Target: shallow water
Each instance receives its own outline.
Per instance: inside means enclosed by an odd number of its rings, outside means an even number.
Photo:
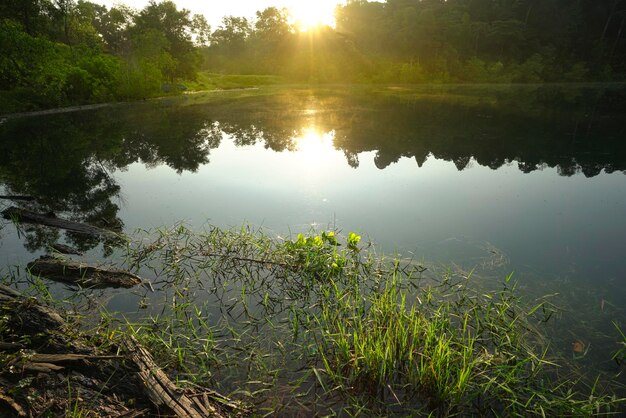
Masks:
[[[208,223],[225,227],[249,223],[282,237],[316,228],[335,228],[345,232],[356,231],[372,240],[383,251],[421,260],[431,265],[452,266],[500,279],[513,271],[521,289],[532,295],[559,292],[568,308],[592,315],[594,332],[611,333],[611,320],[626,320],[621,309],[626,299],[626,244],[626,143],[626,87],[618,85],[594,86],[504,86],[291,90],[277,90],[177,98],[87,111],[31,117],[9,118],[0,125],[0,193],[33,195],[38,203],[0,201],[3,208],[12,204],[124,231],[168,225],[181,221],[198,230]],[[99,261],[111,254],[97,240],[32,226],[18,233],[9,221],[0,230],[0,265],[23,266],[54,241],[66,242],[88,252],[88,257]],[[136,300],[117,297],[115,308]]]

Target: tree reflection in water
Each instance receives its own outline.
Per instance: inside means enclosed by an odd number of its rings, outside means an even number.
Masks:
[[[136,162],[152,167],[167,165],[178,173],[193,172],[209,162],[210,150],[219,147],[224,138],[231,138],[235,146],[244,147],[259,144],[274,151],[296,151],[300,140],[312,131],[320,137],[332,138],[332,147],[343,152],[350,167],[359,167],[359,153],[374,151],[376,167],[383,169],[405,157],[414,159],[420,168],[429,156],[453,162],[459,171],[465,169],[471,161],[495,169],[514,161],[524,174],[546,167],[557,168],[560,175],[569,176],[579,173],[591,178],[601,172],[626,171],[625,129],[622,116],[625,112],[624,88],[488,88],[454,87],[399,91],[382,88],[366,92],[290,90],[270,95],[217,100],[196,104],[181,99],[179,103],[153,103],[131,106],[125,105],[92,111],[11,119],[0,125],[0,181],[6,194],[23,194],[37,197],[36,204],[21,202],[21,206],[42,212],[52,211],[67,218],[119,231],[125,226],[118,213],[122,199],[121,190],[113,174]],[[60,231],[28,225],[25,229],[27,250],[34,251],[60,239]],[[94,248],[100,243],[96,238],[67,233],[65,239],[82,251]],[[114,243],[104,245],[106,256]]]

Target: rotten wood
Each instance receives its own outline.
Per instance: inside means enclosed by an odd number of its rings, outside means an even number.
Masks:
[[[70,353],[56,354],[36,353],[27,356],[30,361],[34,362],[55,363],[64,362],[81,361],[92,360],[115,359],[122,359],[122,356],[112,355],[98,355],[76,354]]]
[[[63,370],[64,367],[49,363],[26,363],[21,366],[24,371],[39,372],[48,373]]]
[[[10,207],[3,211],[2,215],[5,219],[14,220],[25,223],[29,223],[64,229],[69,231],[86,235],[102,237],[103,238],[118,238],[119,234],[109,230],[104,229],[91,225],[59,218],[52,213],[43,214],[15,207]]]
[[[3,285],[0,284],[0,295],[2,295],[8,298],[14,298],[22,296],[19,292],[7,286]]]
[[[7,363],[9,365],[19,366],[22,371],[39,372],[49,373],[62,370],[66,367],[60,364],[68,363],[68,366],[78,361],[82,362],[87,366],[91,364],[90,361],[94,362],[96,361],[114,359],[121,359],[124,357],[113,355],[96,355],[86,354],[64,353],[58,354],[36,353],[31,354],[22,352]]]
[[[55,310],[37,303],[31,299],[25,298],[18,292],[4,285],[0,285],[0,306],[6,307],[10,307],[11,313],[20,324],[24,332],[40,332],[43,330],[50,331],[62,329],[65,325],[65,321]]]
[[[7,318],[5,325],[0,331],[0,339],[8,343],[21,343],[24,351],[9,355],[4,367],[0,369],[0,395],[10,393],[11,397],[0,397],[0,416],[65,416],[75,405],[71,403],[80,400],[82,410],[89,411],[89,416],[124,417],[154,416],[149,398],[137,396],[141,391],[140,381],[130,376],[135,371],[116,355],[108,355],[95,346],[90,338],[85,338],[70,327],[56,311],[38,303],[36,299],[23,296],[11,288],[0,285],[0,314]],[[74,401],[67,398],[68,386],[73,391]],[[29,382],[18,391],[9,391],[25,382]],[[43,350],[45,354],[31,352]],[[37,377],[32,379],[28,375]]]
[[[31,274],[66,283],[92,288],[120,287],[129,288],[140,284],[144,282],[140,277],[127,271],[105,268],[48,256],[43,256],[38,259],[28,264],[27,266]]]
[[[225,417],[217,408],[209,403],[201,403],[193,401],[176,387],[167,376],[155,363],[150,353],[143,347],[132,336],[124,340],[124,346],[128,354],[139,370],[138,375],[143,383],[148,396],[158,406],[160,405],[165,406],[173,412],[176,417],[189,417],[193,418],[214,417],[218,418]]]

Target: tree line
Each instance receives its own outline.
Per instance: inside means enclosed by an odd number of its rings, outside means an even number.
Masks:
[[[84,0],[3,0],[0,4],[0,85],[5,103],[17,102],[24,107],[41,107],[150,97],[159,93],[163,83],[173,83],[177,80],[194,78],[201,64],[200,41],[209,26],[203,16],[190,14],[187,10],[178,10],[173,1],[151,2],[140,12],[124,6],[109,8]]]
[[[290,21],[287,10],[272,8],[257,12],[254,23],[242,18],[227,17],[212,35],[208,47],[203,50],[206,68],[215,71],[263,72],[282,75],[293,80],[315,82],[390,82],[416,83],[437,82],[538,82],[606,80],[621,79],[626,71],[626,1],[620,0],[388,0],[384,2],[352,0],[336,8],[336,28],[321,28],[315,31],[301,32]]]
[[[324,83],[531,82],[617,80],[626,73],[626,0],[389,0],[382,2],[351,0],[336,8],[336,28],[323,27],[303,32],[292,22],[288,10],[271,7],[256,13],[256,19],[226,15],[216,28],[211,28],[205,17],[181,10],[172,1],[150,2],[142,11],[123,6],[105,7],[86,0],[3,0],[0,4],[0,102],[4,108],[33,108],[149,97],[177,87],[178,83],[195,79],[199,70],[230,74],[271,74],[292,82]]]

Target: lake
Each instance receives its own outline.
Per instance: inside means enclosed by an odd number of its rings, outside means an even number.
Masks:
[[[595,331],[608,334],[614,331],[611,321],[626,321],[623,308],[626,297],[626,122],[626,88],[622,85],[552,86],[456,86],[287,89],[274,88],[201,94],[59,114],[7,118],[0,126],[0,194],[34,196],[37,203],[0,200],[0,209],[16,205],[126,232],[184,222],[195,230],[210,224],[228,228],[249,224],[281,238],[316,229],[336,229],[346,234],[354,230],[373,242],[380,252],[412,258],[432,267],[474,271],[478,281],[495,284],[512,271],[522,291],[529,294],[560,293],[565,311],[584,313]],[[0,263],[7,269],[27,264],[56,240],[87,251],[90,259],[103,260],[115,252],[95,239],[31,226],[18,233],[8,220],[0,230]],[[563,338],[575,333],[577,319],[571,320]]]

